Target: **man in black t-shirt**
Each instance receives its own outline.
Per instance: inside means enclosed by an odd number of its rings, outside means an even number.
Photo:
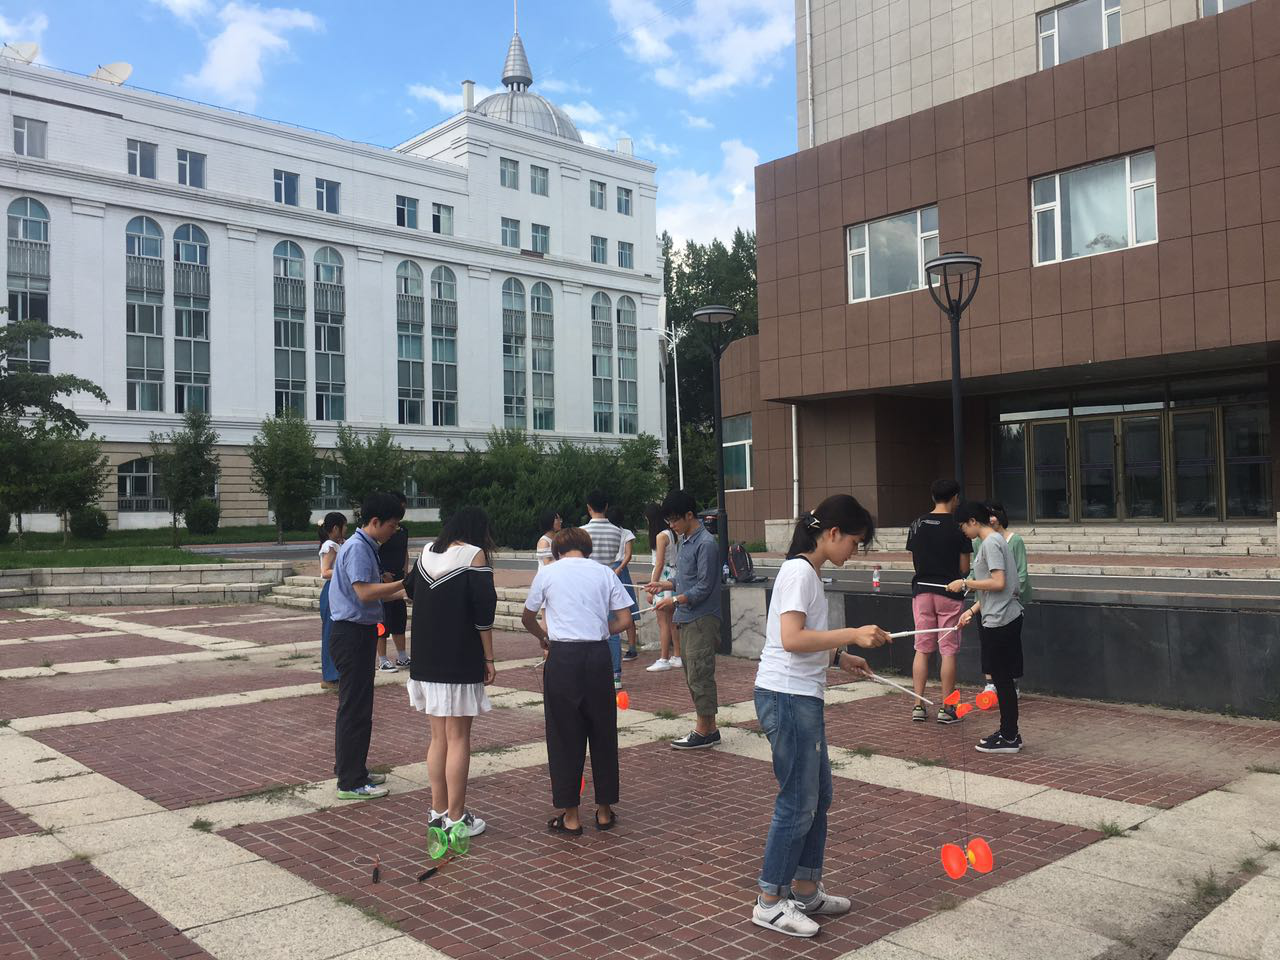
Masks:
[[[937,651],[941,656],[942,699],[946,698],[955,687],[957,655],[960,647],[961,635],[958,625],[963,608],[963,595],[947,593],[946,585],[965,577],[969,572],[972,543],[964,535],[953,515],[959,503],[959,485],[953,480],[937,480],[932,486],[933,510],[914,521],[909,530],[907,548],[912,554],[915,573],[912,583],[914,621],[916,630],[934,630],[956,627],[952,632],[918,634],[914,639],[913,685],[917,694],[923,695],[926,689],[931,654]],[[937,721],[944,724],[958,722],[955,707],[940,706]],[[913,707],[912,720],[920,723],[928,719],[923,705],[917,701]]]
[[[400,667],[407,667],[410,662],[406,649],[407,606],[405,600],[383,601],[383,624],[386,631],[377,639],[378,670],[382,672],[397,672]],[[397,530],[379,548],[379,558],[384,582],[404,581],[408,568],[409,534],[402,520]],[[393,663],[387,656],[387,634],[392,636],[397,655]],[[407,499],[403,493],[394,493],[403,510],[407,504]]]

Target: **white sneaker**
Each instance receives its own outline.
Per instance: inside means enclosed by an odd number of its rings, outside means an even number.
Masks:
[[[668,661],[672,669],[681,669],[683,665],[682,658],[678,656],[674,656]]]
[[[389,673],[392,672],[398,672],[398,668],[390,659],[382,657],[377,668],[379,672]]]
[[[820,929],[819,924],[803,913],[799,904],[792,900],[786,899],[779,900],[776,904],[765,906],[758,897],[753,912],[752,921],[755,925],[793,937],[810,938],[816,935]]]
[[[646,672],[659,672],[671,670],[673,666],[670,660],[664,658],[660,658],[646,668]]]
[[[444,828],[447,833],[455,824],[460,822],[466,824],[470,836],[473,837],[483,834],[486,828],[486,822],[469,812],[465,812],[462,818],[456,821],[449,817],[446,811],[444,818]]]
[[[995,685],[992,683],[987,683],[984,688],[983,692],[988,693],[995,693],[996,691]]]
[[[846,914],[850,911],[852,905],[849,899],[828,894],[822,884],[818,884],[816,897],[810,902],[806,902],[797,898],[795,900],[802,912],[808,916],[834,916]]]

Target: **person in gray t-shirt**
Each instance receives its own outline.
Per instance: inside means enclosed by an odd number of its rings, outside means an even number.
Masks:
[[[980,503],[966,502],[957,510],[956,517],[966,538],[980,538],[981,544],[973,560],[974,580],[959,579],[948,585],[948,591],[958,593],[967,587],[977,592],[979,600],[961,615],[960,626],[967,626],[977,614],[981,616],[982,629],[980,636],[982,671],[991,677],[998,697],[1001,719],[1000,730],[979,742],[976,750],[987,753],[1017,753],[1023,748],[1018,723],[1018,699],[1014,681],[1023,674],[1023,654],[1021,640],[1023,609],[1018,596],[1019,583],[1016,563],[1006,540],[991,527],[989,508]]]

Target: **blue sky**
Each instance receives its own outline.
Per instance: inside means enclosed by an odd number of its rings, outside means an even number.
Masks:
[[[43,63],[87,74],[100,64],[123,59],[135,67],[130,83],[378,144],[392,146],[460,109],[460,81],[471,78],[483,90],[497,87],[512,28],[512,0],[388,2],[384,0],[285,0],[258,4],[242,0],[135,0],[127,4],[96,0],[0,0],[0,40],[40,42]],[[753,227],[753,166],[795,150],[794,0],[522,0],[519,26],[535,76],[534,90],[566,108],[588,140],[604,146],[625,135],[634,138],[637,152],[659,164],[659,225],[680,238],[728,237],[735,225]]]

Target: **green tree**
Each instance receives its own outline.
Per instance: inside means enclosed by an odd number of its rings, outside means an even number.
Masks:
[[[109,402],[105,392],[89,380],[66,373],[56,374],[30,372],[25,363],[31,341],[60,339],[82,339],[80,334],[68,328],[50,326],[42,320],[28,319],[0,324],[0,417],[28,417],[45,420],[51,425],[70,427],[78,431],[86,430],[87,424],[60,399],[80,393],[88,394],[103,403]],[[0,308],[0,314],[7,313],[7,308]]]
[[[26,426],[14,415],[2,415],[0,419],[0,499],[16,519],[19,549],[25,549],[23,516],[39,511],[44,502],[47,477],[43,460],[46,449],[45,439],[48,428],[45,420]]]
[[[395,441],[391,432],[386,426],[363,438],[351,427],[343,425],[339,428],[332,462],[341,489],[353,511],[358,512],[360,506],[369,495],[378,492],[395,492],[403,489],[411,464],[411,458]]]
[[[64,547],[68,541],[70,525],[70,513],[97,502],[101,497],[111,472],[108,459],[102,452],[99,439],[95,436],[82,437],[71,427],[61,426],[48,429],[40,440],[45,468],[44,490],[42,505],[56,513],[62,519]]]
[[[277,530],[277,543],[283,543],[282,506],[302,502],[309,503],[319,492],[323,462],[317,456],[314,434],[303,419],[292,409],[287,409],[264,421],[260,431],[251,441],[248,449],[253,487],[265,497],[275,517]]]
[[[211,418],[206,412],[193,410],[184,415],[183,428],[167,434],[151,433],[152,461],[163,493],[167,497],[172,518],[173,546],[179,546],[178,518],[198,499],[213,496],[220,469],[216,446],[220,436],[211,428]]]

